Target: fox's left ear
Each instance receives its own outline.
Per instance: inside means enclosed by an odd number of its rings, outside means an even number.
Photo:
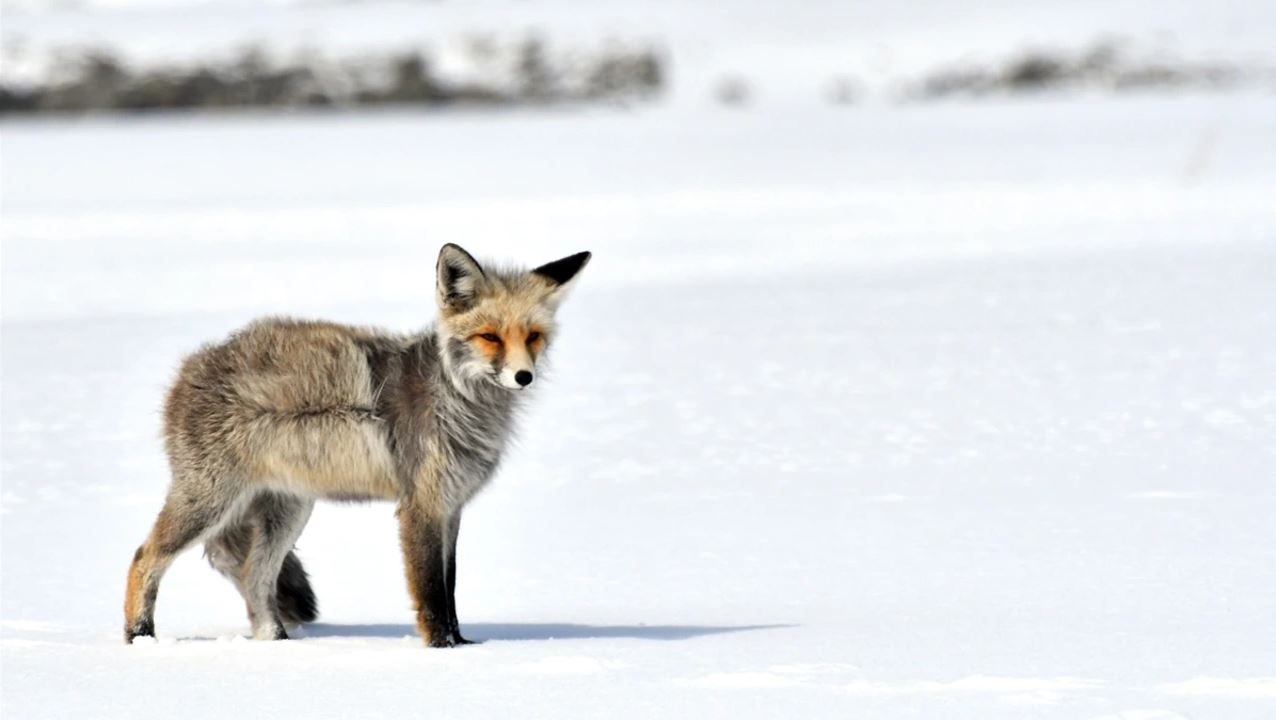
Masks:
[[[553,287],[549,300],[551,305],[557,305],[565,296],[579,274],[592,257],[592,252],[585,251],[546,264],[534,269],[532,273],[541,277],[548,281]]]
[[[437,280],[437,299],[440,310],[446,313],[459,313],[469,310],[486,287],[486,275],[476,260],[467,252],[456,244],[448,243],[441,248],[436,266]]]

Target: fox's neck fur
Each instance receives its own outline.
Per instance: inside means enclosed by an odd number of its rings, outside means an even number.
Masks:
[[[470,377],[457,372],[447,356],[449,349],[431,329],[396,343],[369,343],[365,350],[369,358],[376,401],[375,413],[386,422],[386,430],[400,464],[400,477],[406,480],[419,477],[424,462],[436,463],[441,470],[441,498],[449,509],[459,508],[484,486],[495,471],[513,431],[514,418],[524,392],[506,390],[482,377]]]

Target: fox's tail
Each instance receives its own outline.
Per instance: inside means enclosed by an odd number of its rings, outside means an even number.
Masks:
[[[319,616],[316,596],[310,584],[308,576],[294,551],[290,551],[285,558],[277,582],[277,601],[281,619],[288,624],[298,624],[312,622]]]

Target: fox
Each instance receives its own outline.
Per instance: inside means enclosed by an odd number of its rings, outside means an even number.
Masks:
[[[210,565],[232,582],[245,603],[254,639],[287,640],[287,628],[316,620],[318,601],[294,547],[318,500],[395,502],[407,584],[420,637],[431,648],[471,644],[461,633],[455,604],[457,544],[463,507],[491,480],[512,437],[516,415],[556,334],[556,311],[593,255],[585,251],[527,270],[482,264],[456,243],[442,246],[435,267],[436,321],[420,333],[401,335],[377,329],[278,317],[260,319],[185,358],[164,400],[163,433],[171,477],[164,503],[144,543],[136,550],[128,571],[124,607],[124,642],[155,635],[154,614],[160,581],[176,555],[202,541]]]

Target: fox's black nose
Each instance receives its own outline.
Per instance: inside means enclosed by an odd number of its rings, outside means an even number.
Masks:
[[[525,370],[521,370],[516,373],[515,378],[516,382],[521,386],[526,386],[532,383],[533,379],[533,374],[529,371]]]

